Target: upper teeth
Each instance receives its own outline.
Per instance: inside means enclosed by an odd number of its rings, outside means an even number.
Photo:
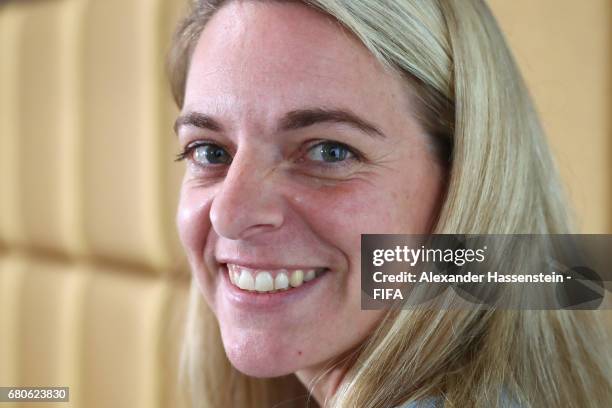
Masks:
[[[295,288],[310,280],[314,279],[317,275],[318,270],[314,269],[299,269],[289,271],[284,269],[273,271],[255,270],[232,264],[227,264],[231,283],[244,290],[263,292],[269,292],[277,290],[287,290],[290,286]]]

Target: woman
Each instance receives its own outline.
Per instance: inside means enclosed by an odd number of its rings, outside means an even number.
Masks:
[[[496,24],[484,2],[476,0],[393,1],[319,0],[303,1],[194,1],[192,10],[179,27],[169,61],[173,91],[181,113],[175,125],[182,150],[178,158],[187,160],[177,219],[178,230],[194,276],[184,357],[185,369],[197,407],[258,407],[304,405],[298,379],[320,406],[341,407],[453,406],[600,407],[610,400],[609,359],[602,348],[603,333],[595,313],[444,310],[366,311],[360,309],[360,233],[561,233],[569,231],[557,177],[528,94]]]

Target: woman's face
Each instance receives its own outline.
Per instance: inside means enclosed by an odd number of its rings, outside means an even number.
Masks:
[[[193,54],[187,80],[184,106],[176,128],[187,163],[177,217],[178,229],[194,276],[204,297],[218,319],[226,352],[234,366],[250,376],[277,376],[317,367],[361,344],[383,316],[381,311],[360,311],[360,233],[424,233],[429,231],[442,195],[444,170],[437,162],[430,141],[413,116],[414,109],[403,81],[382,67],[357,40],[325,16],[301,5],[234,1],[221,8],[204,29]]]

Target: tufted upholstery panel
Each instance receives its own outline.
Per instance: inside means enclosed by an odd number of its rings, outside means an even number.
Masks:
[[[0,386],[70,386],[70,407],[152,407],[181,406],[176,384],[177,347],[182,333],[180,324],[188,280],[174,225],[174,214],[182,166],[172,161],[177,148],[171,125],[176,113],[165,82],[164,59],[173,25],[184,3],[179,0],[49,0],[2,2],[0,10]]]

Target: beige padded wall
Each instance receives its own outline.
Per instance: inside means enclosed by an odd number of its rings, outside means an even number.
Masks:
[[[19,309],[20,295],[22,292],[25,270],[25,263],[23,258],[14,255],[0,254],[0,324],[2,328],[0,342],[0,384],[10,385],[15,384],[19,384],[19,338],[21,322],[24,318],[23,311]]]
[[[184,2],[180,0],[8,0],[0,5],[0,385],[41,386],[71,386],[71,407],[182,407],[176,385],[177,353],[185,307],[187,270],[175,232],[174,215],[183,166],[172,161],[178,147],[171,129],[176,113],[165,82],[163,62],[170,34]],[[494,13],[498,16],[542,114],[542,118],[585,231],[602,232],[612,230],[610,113],[611,109],[610,0],[575,1],[571,0],[490,0]],[[39,408],[58,404],[36,404]]]
[[[17,135],[19,131],[18,124],[18,88],[20,83],[19,60],[17,56],[19,52],[19,40],[25,14],[25,10],[12,4],[3,6],[0,10],[0,163],[0,245],[16,245],[23,240],[24,230],[22,226],[18,199],[19,179],[16,175],[19,164],[18,143]]]
[[[62,63],[68,56],[68,51],[62,35],[62,2],[53,1],[29,5],[21,29],[18,48],[19,73],[21,82],[16,99],[18,114],[17,118],[20,137],[18,141],[19,159],[17,172],[20,176],[18,204],[22,213],[22,223],[27,245],[56,252],[65,252],[69,251],[70,220],[74,213],[69,202],[71,196],[68,192],[70,180],[63,167],[70,163],[70,135],[63,127],[62,114],[65,110],[65,104],[70,95],[66,94],[65,82],[61,79]],[[46,39],[44,48],[40,46],[41,38]]]
[[[167,0],[106,0],[89,2],[84,15],[82,51],[83,63],[83,137],[82,154],[85,225],[87,240],[96,255],[150,267],[167,267],[172,263],[168,247],[168,236],[174,236],[174,229],[167,229],[166,207],[169,200],[174,203],[176,188],[170,196],[166,185],[170,180],[175,188],[177,183],[164,177],[167,163],[171,163],[173,155],[166,140],[173,138],[170,124],[161,122],[166,106],[167,94],[161,89],[164,48],[160,40],[161,20],[166,16]]]
[[[45,0],[4,2],[0,11],[0,386],[70,386],[71,402],[64,406],[85,407],[183,407],[176,385],[177,348],[181,335],[186,289],[186,268],[175,231],[174,218],[182,165],[172,162],[177,148],[171,125],[176,114],[166,85],[163,62],[171,30],[183,5],[181,0]],[[42,408],[58,404],[36,404]]]
[[[591,233],[612,233],[612,2],[608,0],[490,0],[493,11],[498,18],[517,59],[538,107],[562,175],[575,208],[580,231]]]

